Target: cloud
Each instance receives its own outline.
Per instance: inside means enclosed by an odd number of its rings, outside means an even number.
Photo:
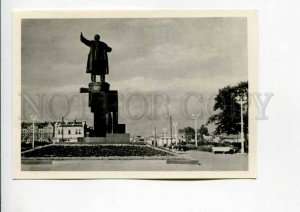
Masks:
[[[140,76],[136,77],[129,79],[116,81],[111,84],[111,88],[116,90],[132,92],[141,91],[141,92],[158,91],[171,91],[173,90],[180,93],[182,92],[191,91],[203,92],[207,93],[212,92],[217,92],[218,89],[226,86],[232,84],[236,84],[241,81],[247,81],[247,76],[238,76],[232,77],[216,76],[210,80],[204,79],[200,77],[196,77],[191,79],[181,78],[172,78],[172,80],[168,79],[157,79],[147,78]]]

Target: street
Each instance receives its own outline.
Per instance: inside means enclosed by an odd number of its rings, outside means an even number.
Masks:
[[[195,151],[190,151],[186,152],[178,152],[179,156],[188,159],[200,160],[198,165],[192,164],[167,164],[165,160],[68,160],[52,161],[43,161],[41,164],[38,160],[36,163],[22,163],[22,171],[246,171],[248,166],[248,154],[215,154],[207,152]]]

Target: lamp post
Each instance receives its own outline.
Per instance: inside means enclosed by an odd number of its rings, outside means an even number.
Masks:
[[[154,135],[154,146],[156,146],[156,126],[154,126],[154,133],[153,131]]]
[[[163,146],[164,146],[164,142],[166,139],[166,134],[167,128],[163,128],[164,136]]]
[[[199,114],[194,114],[192,115],[195,121],[195,146],[197,147],[198,146],[197,143],[197,120],[199,116]]]
[[[32,142],[32,148],[34,148],[34,143],[35,137],[34,133],[35,135],[35,121],[37,117],[38,116],[32,115],[31,114],[31,118],[33,125],[33,130],[32,134],[33,132],[32,139],[33,137]]]
[[[240,103],[241,111],[240,109],[241,121],[241,153],[244,153],[244,140],[245,142],[244,135],[244,128],[243,115],[244,111],[243,113],[243,107],[245,106],[243,106],[247,101],[247,96],[244,94],[241,95],[236,97],[236,100],[239,105]]]
[[[64,117],[62,117],[61,128],[62,126],[62,142],[64,142],[64,127],[63,129],[64,125],[63,127],[64,121]]]
[[[172,146],[172,116],[170,116],[170,146]]]
[[[173,122],[174,128],[174,135],[176,143],[176,146],[178,142],[177,135],[177,127],[178,123],[177,122]]]

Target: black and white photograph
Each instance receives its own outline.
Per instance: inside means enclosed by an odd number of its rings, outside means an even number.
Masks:
[[[1,180],[0,210],[4,212],[91,212],[95,211],[150,212],[262,212],[300,211],[299,136],[299,97],[298,45],[300,36],[298,2],[294,0],[281,1],[271,0],[219,0],[209,1],[189,0],[185,1],[143,0],[102,1],[90,0],[12,0],[1,2]]]
[[[15,12],[15,49],[14,60],[15,88],[16,114],[14,120],[14,177],[18,179],[28,178],[39,179],[86,178],[200,178],[255,178],[256,174],[256,126],[250,111],[257,105],[250,99],[255,99],[257,66],[256,55],[257,42],[256,19],[255,11],[248,10],[229,13],[222,12],[172,13],[163,12],[152,14],[148,10],[145,14],[125,13],[85,13],[62,13],[48,12],[29,13]]]

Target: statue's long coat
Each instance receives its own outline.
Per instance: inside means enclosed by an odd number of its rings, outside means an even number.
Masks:
[[[108,61],[107,52],[109,52],[112,50],[106,43],[99,41],[90,41],[81,36],[81,41],[85,44],[90,47],[90,51],[88,57],[87,64],[86,73],[90,73],[96,75],[110,74],[109,73]]]

